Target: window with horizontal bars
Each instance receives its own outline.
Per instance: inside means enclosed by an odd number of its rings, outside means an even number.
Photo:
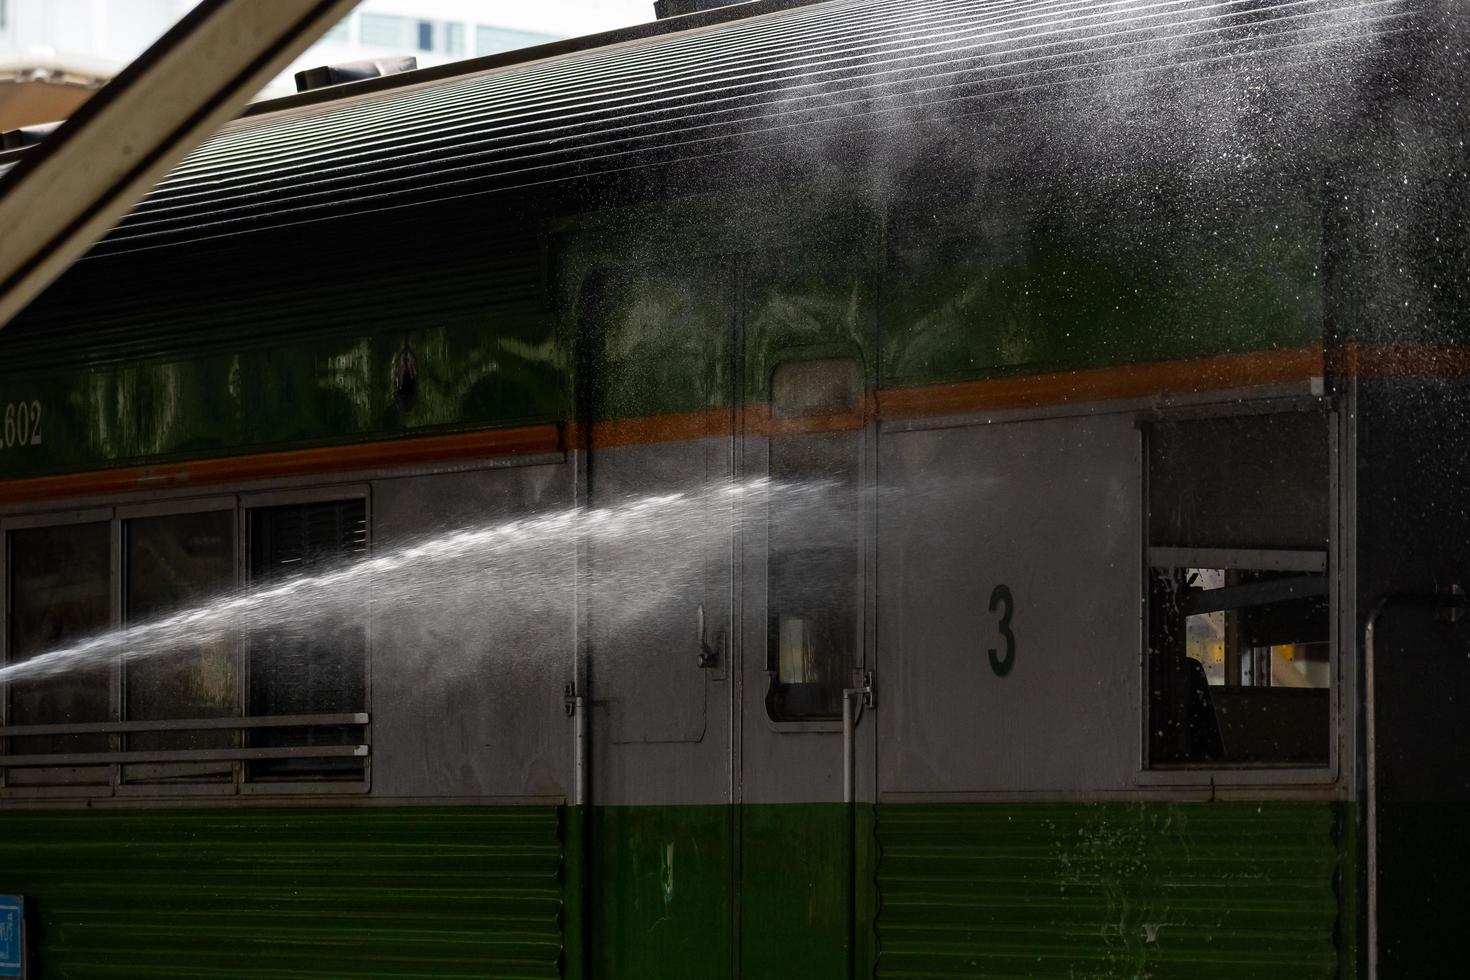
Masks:
[[[7,663],[26,663],[106,629],[111,621],[110,567],[111,561],[111,525],[105,521],[89,521],[67,525],[18,529],[7,535]],[[86,758],[108,751],[108,737],[85,726],[110,721],[111,673],[108,665],[82,661],[66,673],[27,679],[11,684],[6,692],[7,724],[17,732],[6,740],[7,754],[44,761],[47,757],[68,756]],[[7,772],[9,786],[45,786],[108,783],[109,771],[100,767],[28,768]]]
[[[308,611],[319,628],[302,631],[292,621],[265,624],[251,631],[249,639],[249,713],[253,716],[289,716],[351,713],[366,710],[366,604],[349,600],[344,607]],[[249,572],[252,585],[274,585],[293,578],[330,573],[359,558],[367,549],[366,507],[362,499],[258,507],[248,512],[250,549]],[[250,762],[251,772],[256,778],[340,778],[361,775],[363,759],[352,756],[315,757],[305,755]],[[273,748],[351,744],[356,736],[351,726],[304,726],[253,731],[251,744]]]
[[[1148,427],[1149,763],[1154,766],[1326,766],[1330,763],[1332,659],[1328,548],[1330,533],[1330,415],[1301,410],[1158,422]]]
[[[231,509],[145,517],[123,521],[123,603],[125,623],[145,624],[178,611],[208,604],[213,597],[230,592],[236,582],[235,514]],[[123,673],[123,718],[136,721],[227,718],[238,713],[237,645],[227,638],[216,637],[189,644],[164,656],[134,658],[125,663]],[[127,766],[121,775],[127,783],[228,782],[233,777],[234,760],[221,758],[185,763],[150,762]],[[176,752],[238,748],[238,734],[222,728],[190,731],[140,731],[124,735],[127,749],[141,752]]]
[[[314,601],[311,580],[348,570],[368,549],[367,499],[360,495],[249,506],[234,498],[182,503],[176,513],[158,509],[100,509],[72,519],[18,518],[0,526],[4,549],[3,663],[14,666],[94,640],[92,652],[55,671],[19,676],[0,688],[0,793],[20,796],[264,792],[285,782],[316,783],[345,790],[365,788],[368,733],[366,592],[358,587],[334,603]],[[209,620],[210,611],[284,585],[290,600],[270,602],[246,622]]]

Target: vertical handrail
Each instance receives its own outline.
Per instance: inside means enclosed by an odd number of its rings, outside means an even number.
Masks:
[[[1375,649],[1377,625],[1383,613],[1392,608],[1439,610],[1470,609],[1470,597],[1460,593],[1421,593],[1399,592],[1386,594],[1374,604],[1365,620],[1362,632],[1364,665],[1365,760],[1366,798],[1367,878],[1368,980],[1377,980],[1379,947],[1378,932],[1378,818],[1376,747]]]
[[[858,939],[857,910],[857,820],[855,784],[855,729],[861,719],[864,708],[874,706],[874,691],[871,671],[855,675],[862,685],[842,689],[843,799],[847,821],[848,839],[848,854],[847,925],[846,976],[854,979],[856,972],[856,947]]]
[[[861,718],[864,708],[873,706],[873,686],[871,672],[861,674],[861,686],[845,688],[842,692],[843,772],[843,802],[848,805],[855,802],[854,770],[855,742],[855,729]],[[853,711],[854,698],[859,706]]]

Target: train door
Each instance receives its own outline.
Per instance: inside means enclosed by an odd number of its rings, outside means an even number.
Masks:
[[[853,974],[854,848],[858,815],[852,800],[870,793],[871,779],[844,777],[853,749],[861,763],[852,774],[871,773],[871,725],[844,726],[844,700],[849,723],[862,708],[869,618],[866,614],[871,511],[865,357],[873,327],[870,283],[851,261],[834,256],[784,253],[750,257],[741,275],[742,343],[745,352],[741,452],[742,511],[741,520],[741,700],[739,752],[739,976],[747,978],[840,978]]]
[[[591,975],[597,977],[677,978],[728,974],[732,953],[733,838],[729,648],[733,585],[734,337],[733,277],[729,261],[713,259],[607,271],[587,279],[578,303],[578,414],[589,516],[579,559],[586,682],[591,694]]]

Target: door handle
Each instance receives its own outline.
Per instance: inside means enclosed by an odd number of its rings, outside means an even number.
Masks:
[[[697,666],[702,669],[713,669],[718,667],[721,659],[720,654],[723,643],[724,634],[721,630],[717,646],[712,646],[707,638],[705,608],[703,602],[697,606],[697,639],[699,650],[697,657]]]

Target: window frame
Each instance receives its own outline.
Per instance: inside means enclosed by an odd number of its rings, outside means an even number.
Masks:
[[[239,494],[236,515],[237,567],[241,586],[249,583],[249,512],[253,509],[284,505],[322,503],[353,499],[362,499],[367,542],[362,560],[370,560],[373,550],[373,520],[371,487],[365,483],[350,484],[259,491]],[[360,780],[268,780],[254,781],[243,778],[244,764],[237,782],[241,796],[279,796],[364,793],[370,790],[372,758],[371,744],[372,670],[373,650],[371,589],[369,591],[364,627],[364,709],[369,721],[363,725],[361,744],[367,747]],[[250,658],[247,644],[241,641],[238,679],[242,710],[248,703],[250,676]]]
[[[48,512],[0,516],[0,666],[10,664],[10,605],[11,586],[10,533],[17,530],[100,523],[109,523],[109,629],[117,629],[120,617],[120,592],[117,586],[120,555],[119,530],[112,507],[84,507]],[[0,766],[0,798],[42,799],[103,798],[114,795],[117,783],[116,766],[91,766],[45,767],[62,778],[58,783],[50,785],[11,785],[9,768]],[[108,722],[116,721],[119,665],[115,664],[110,673]],[[10,724],[11,696],[9,685],[0,684],[0,727]],[[102,767],[108,771],[107,783],[90,779]],[[8,736],[0,733],[0,745],[8,752]],[[115,746],[115,740],[109,739],[109,748]]]
[[[114,629],[125,625],[128,582],[126,523],[132,520],[178,516],[234,510],[237,506],[235,496],[212,496],[173,501],[160,501],[116,506],[114,510],[116,561],[113,585],[117,610]],[[232,795],[241,777],[240,760],[234,760],[231,779],[211,783],[162,785],[128,781],[125,777],[126,764],[116,764],[115,795],[122,797],[158,795],[165,788],[169,795],[198,796]],[[116,720],[123,721],[126,712],[128,679],[125,663],[115,664],[116,690],[113,711]],[[238,697],[240,646],[238,641],[231,646],[235,662],[236,703],[233,716],[243,718],[243,704]],[[237,537],[233,542],[234,587],[240,587],[240,544]],[[172,771],[182,773],[190,763],[158,764],[164,773]]]
[[[334,485],[315,485],[241,493],[125,500],[113,504],[33,512],[19,511],[0,514],[0,664],[9,663],[10,569],[10,531],[90,523],[109,524],[109,630],[122,628],[126,601],[125,522],[136,519],[225,511],[233,512],[235,588],[248,584],[248,510],[258,506],[363,499],[367,541],[364,559],[371,557],[373,546],[371,485],[361,481]],[[123,777],[126,766],[150,763],[107,762],[92,766],[44,768],[51,772],[72,772],[77,782],[38,786],[10,786],[9,770],[0,754],[0,799],[115,799],[204,797],[362,795],[371,792],[372,668],[373,651],[371,597],[365,618],[364,711],[348,713],[362,718],[359,745],[365,747],[361,779],[281,781],[248,779],[245,758],[232,759],[232,778],[212,783],[127,782]],[[247,714],[248,648],[241,637],[232,646],[237,697],[234,714],[244,725],[226,730],[244,733],[251,727]],[[111,664],[108,723],[125,723],[126,671],[121,657]],[[0,733],[10,719],[10,693],[7,685],[0,684]],[[109,753],[124,752],[123,733],[109,733]],[[105,783],[94,780],[99,767],[109,772]],[[156,765],[188,767],[191,762],[152,764]],[[0,734],[0,747],[6,747],[6,735]]]
[[[1136,677],[1138,718],[1135,785],[1143,787],[1264,787],[1336,787],[1344,773],[1345,737],[1356,659],[1351,641],[1344,645],[1343,636],[1352,636],[1348,618],[1352,613],[1350,542],[1346,541],[1348,504],[1344,499],[1344,447],[1350,443],[1352,411],[1315,394],[1302,397],[1267,397],[1230,404],[1186,405],[1140,412],[1136,424],[1141,493],[1139,501],[1139,651]],[[1149,578],[1156,549],[1213,559],[1253,556],[1282,565],[1285,571],[1315,560],[1308,556],[1321,554],[1328,582],[1327,592],[1331,686],[1328,701],[1328,761],[1326,765],[1295,765],[1284,763],[1208,763],[1196,765],[1153,764],[1149,757]],[[1327,434],[1328,539],[1323,549],[1209,548],[1153,548],[1150,543],[1151,486],[1148,432],[1153,424],[1306,412],[1322,416]]]
[[[758,403],[767,420],[774,419],[772,397],[776,372],[787,364],[842,360],[851,361],[857,377],[859,403],[855,413],[831,413],[828,417],[855,414],[862,416],[861,426],[853,431],[859,436],[857,531],[858,577],[856,638],[852,669],[854,675],[868,675],[872,670],[876,630],[877,511],[871,490],[876,485],[877,455],[877,418],[872,406],[870,367],[860,346],[828,343],[774,349],[763,365],[765,397]],[[771,589],[771,558],[774,552],[769,499],[764,503],[760,529],[763,540],[763,568],[759,585],[764,615],[764,623],[759,633],[761,676],[769,676]],[[763,690],[754,701],[766,730],[781,734],[842,733],[842,718],[828,719],[778,720],[770,716]],[[769,480],[770,476],[772,434],[768,429],[762,437],[762,453],[755,470]]]

